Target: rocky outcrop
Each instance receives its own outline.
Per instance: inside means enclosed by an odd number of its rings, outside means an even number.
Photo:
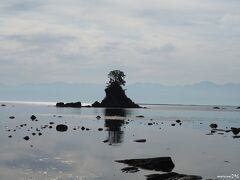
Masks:
[[[127,165],[144,169],[148,170],[152,170],[166,172],[171,172],[172,170],[175,166],[171,158],[172,157],[157,157],[155,158],[151,158],[139,159],[135,159],[117,160],[116,162],[127,164]]]
[[[105,90],[106,96],[102,101],[101,103],[95,102],[93,105],[93,107],[109,107],[126,108],[140,108],[140,106],[134,103],[131,99],[126,96],[125,92],[120,85],[116,83],[111,83]]]
[[[81,108],[82,107],[81,102],[77,102],[73,103],[75,102],[68,103],[58,102],[57,104],[56,102],[56,107],[68,107],[77,108]]]

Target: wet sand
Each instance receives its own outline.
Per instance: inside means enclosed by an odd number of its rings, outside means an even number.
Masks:
[[[240,128],[240,111],[235,107],[221,107],[217,109],[212,106],[192,106],[168,105],[150,106],[146,109],[115,109],[93,108],[57,108],[51,105],[36,104],[7,103],[0,107],[0,179],[91,179],[107,180],[114,179],[119,180],[130,179],[134,180],[157,179],[162,179],[171,175],[195,175],[204,179],[215,179],[219,176],[229,176],[233,174],[239,174],[240,160],[239,156],[240,142],[239,134],[232,131],[231,127]],[[174,165],[168,172],[174,172],[166,176],[162,169],[149,169],[135,164],[129,165],[117,162],[129,159],[157,158],[170,157]],[[217,126],[210,126],[217,123]]]

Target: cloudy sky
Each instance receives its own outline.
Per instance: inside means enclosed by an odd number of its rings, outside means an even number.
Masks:
[[[121,69],[127,74],[127,83],[142,82],[150,82],[170,85],[177,84],[187,84],[202,81],[212,81],[217,83],[240,82],[240,0],[235,0],[0,0],[0,83],[10,84],[54,82],[87,83],[105,83],[107,79],[106,74],[113,69]]]

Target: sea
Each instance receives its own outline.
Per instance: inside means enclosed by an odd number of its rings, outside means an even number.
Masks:
[[[162,157],[170,157],[175,166],[171,171],[179,174],[200,176],[204,179],[240,179],[240,134],[232,133],[231,128],[240,128],[240,108],[236,106],[206,105],[142,104],[140,109],[100,108],[55,108],[55,102],[34,102],[12,101],[0,101],[0,180],[7,180],[80,180],[147,180],[150,174],[164,174],[165,172],[141,168],[133,172],[124,170],[128,165],[115,161],[129,159],[138,159]],[[210,125],[215,123],[215,129]],[[87,106],[90,103],[82,103]],[[144,140],[139,142],[135,140]]]

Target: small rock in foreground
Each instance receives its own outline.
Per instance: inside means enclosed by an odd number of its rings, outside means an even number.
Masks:
[[[218,126],[219,125],[213,123],[209,125],[211,128],[217,128]]]
[[[120,170],[123,172],[126,173],[135,173],[139,171],[141,171],[136,167],[126,167]]]
[[[145,118],[144,117],[143,115],[139,115],[135,117],[141,118]]]
[[[30,118],[32,119],[30,120],[36,120],[36,116],[34,115],[33,114]]]
[[[29,136],[27,136],[23,137],[24,140],[28,141],[30,139]]]
[[[63,132],[67,131],[68,127],[69,126],[62,124],[60,124],[56,126],[56,130],[60,132]]]
[[[14,116],[10,116],[9,119],[15,119],[15,117]]]
[[[134,142],[137,142],[142,143],[146,142],[146,139],[136,139],[138,140],[134,140]]]
[[[191,175],[180,174],[173,172],[168,172],[170,173],[159,174],[155,174],[147,175],[146,174],[147,180],[179,180],[177,179],[186,180],[201,180],[202,178],[201,176]]]

